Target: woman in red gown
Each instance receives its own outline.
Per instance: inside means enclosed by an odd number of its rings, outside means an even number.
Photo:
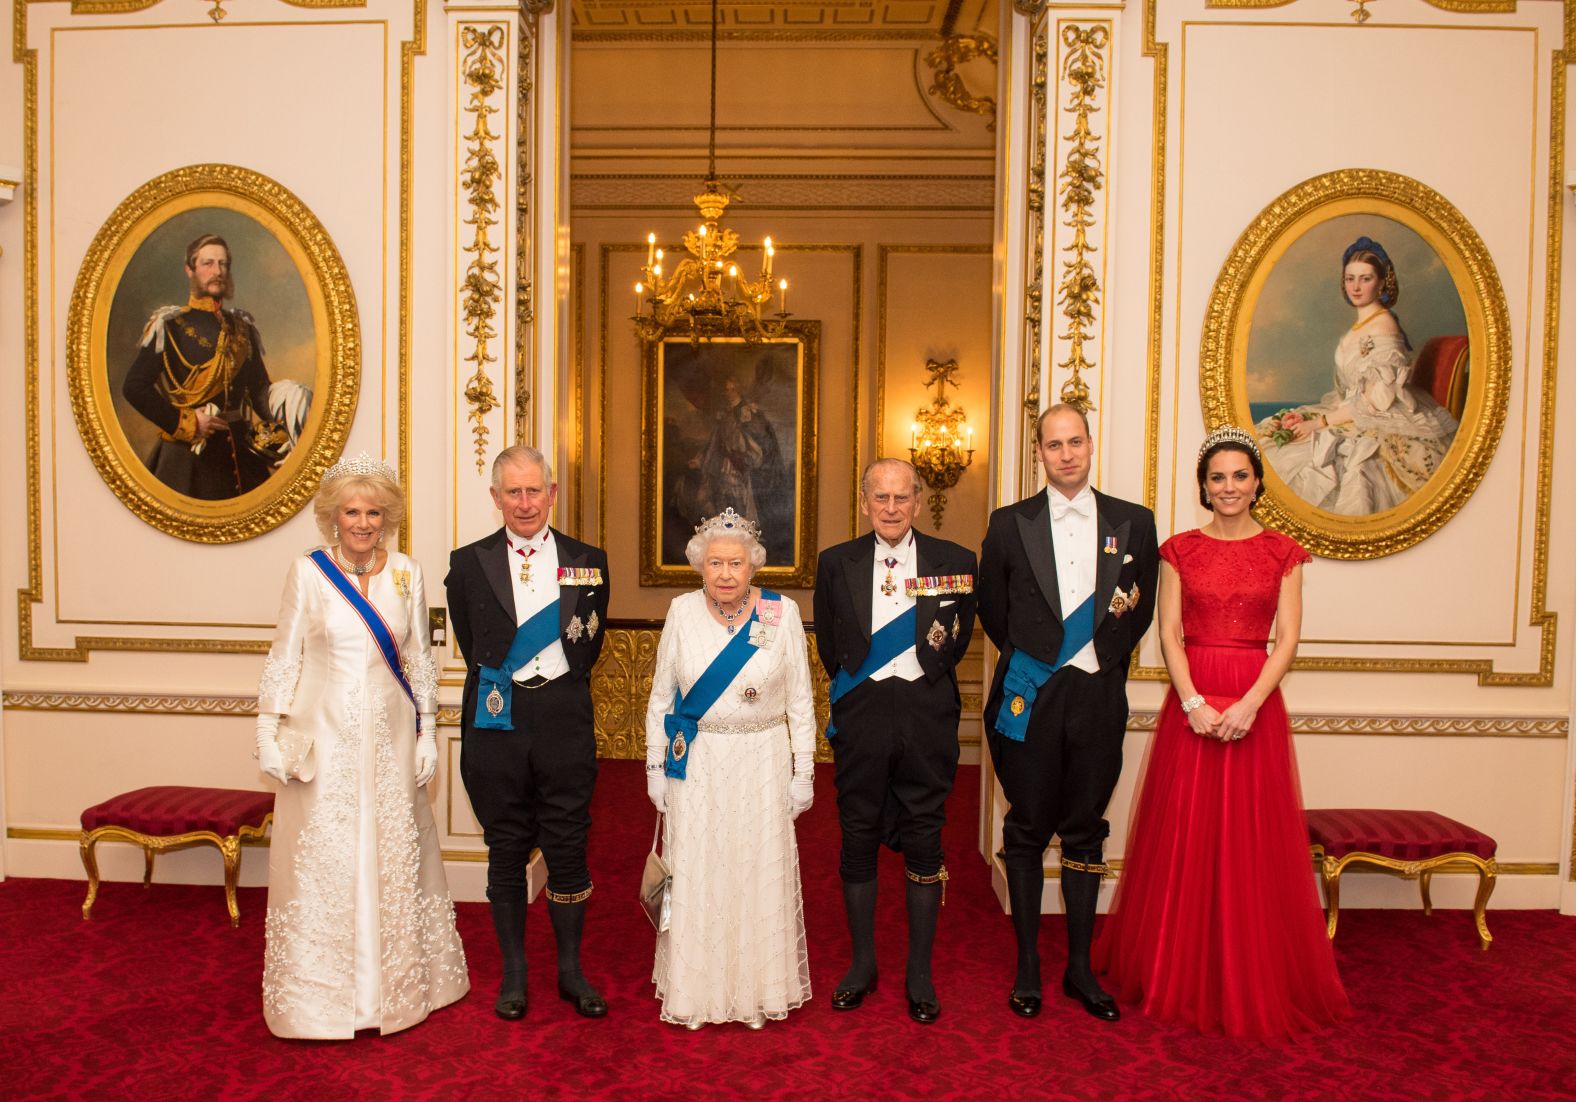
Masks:
[[[1158,606],[1161,645],[1170,680],[1146,766],[1115,901],[1094,951],[1095,969],[1110,975],[1112,995],[1159,1019],[1183,1022],[1204,1032],[1267,1039],[1286,1038],[1327,1025],[1352,1013],[1335,967],[1314,882],[1287,715],[1278,685],[1294,657],[1300,635],[1302,566],[1311,556],[1293,539],[1260,526],[1250,512],[1262,491],[1263,461],[1249,432],[1229,426],[1206,437],[1197,462],[1201,501],[1215,516],[1206,528],[1180,533],[1163,544]],[[1272,623],[1275,627],[1274,647],[1265,654]]]

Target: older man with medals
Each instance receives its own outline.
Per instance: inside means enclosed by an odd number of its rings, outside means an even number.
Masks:
[[[1001,653],[986,708],[988,743],[999,782],[1011,806],[1004,820],[1003,843],[1009,896],[1018,946],[1017,975],[1007,1001],[1015,1014],[1033,1018],[1042,1008],[1038,937],[1045,851],[1053,835],[1061,836],[1060,878],[1068,931],[1068,959],[1061,990],[1097,1019],[1116,1021],[1120,1011],[1090,970],[1090,953],[1108,826],[1103,814],[1119,777],[1127,717],[1126,680],[1130,656],[1152,621],[1159,561],[1153,515],[1148,509],[1096,492],[1088,486],[1092,445],[1086,416],[1072,405],[1054,405],[1038,421],[1035,445],[1050,484],[1045,491],[992,513],[980,560],[980,622]]]
[[[833,748],[842,840],[840,871],[853,951],[851,966],[831,997],[834,1010],[856,1009],[877,986],[874,937],[878,849],[883,840],[895,840],[905,857],[909,935],[906,990],[910,1018],[926,1024],[936,1021],[941,1011],[931,976],[931,953],[946,877],[941,844],[945,802],[956,775],[960,702],[955,666],[966,652],[975,620],[975,554],[961,546],[913,530],[922,484],[910,463],[880,458],[865,470],[861,483],[861,510],[875,531],[820,553],[814,598],[816,645],[831,680],[832,722],[827,734]]]
[[[548,908],[557,943],[558,993],[584,1017],[606,1016],[607,1004],[582,973],[579,956],[585,910],[593,889],[585,854],[597,765],[589,679],[603,642],[609,595],[606,552],[565,536],[547,524],[558,489],[543,453],[523,445],[501,451],[493,463],[491,495],[504,520],[504,528],[451,553],[446,585],[454,639],[468,667],[463,699],[461,774],[489,850],[487,893],[502,957],[502,981],[494,1012],[508,1020],[523,1018],[527,1005],[524,933],[527,905],[526,868],[533,849],[539,845],[546,860]]]

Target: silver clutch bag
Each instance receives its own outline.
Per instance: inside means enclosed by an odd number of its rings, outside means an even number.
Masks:
[[[651,849],[645,861],[639,892],[640,906],[658,933],[666,932],[669,928],[671,916],[671,891],[672,877],[667,862],[659,851],[664,817],[659,813]]]

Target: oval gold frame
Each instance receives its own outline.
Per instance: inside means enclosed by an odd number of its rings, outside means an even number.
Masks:
[[[1266,492],[1256,510],[1264,524],[1293,536],[1311,552],[1328,558],[1354,560],[1377,558],[1414,546],[1449,521],[1478,487],[1494,454],[1505,421],[1511,372],[1508,310],[1499,277],[1485,245],[1461,213],[1440,194],[1410,177],[1378,170],[1345,169],[1316,176],[1283,193],[1256,216],[1236,242],[1217,279],[1206,311],[1201,346],[1200,390],[1206,431],[1228,424],[1252,425],[1246,382],[1248,338],[1259,295],[1271,270],[1297,239],[1314,226],[1341,215],[1370,214],[1398,221],[1421,236],[1445,263],[1466,314],[1472,371],[1460,430],[1437,474],[1400,506],[1355,518],[1314,507],[1290,490],[1267,463],[1265,467]]]
[[[258,172],[228,164],[197,164],[166,172],[138,188],[118,206],[92,241],[77,279],[68,316],[67,375],[73,413],[81,436],[97,471],[118,498],[138,517],[169,535],[200,543],[234,543],[264,534],[296,514],[315,491],[324,471],[343,449],[357,401],[361,345],[356,304],[344,262],[322,224],[290,190]],[[105,347],[110,310],[129,261],[154,230],[175,215],[201,207],[225,208],[251,217],[273,234],[298,268],[311,307],[319,364],[327,361],[327,387],[317,388],[300,445],[289,455],[279,473],[244,495],[218,501],[195,499],[168,488],[149,471],[123,432],[110,395]]]

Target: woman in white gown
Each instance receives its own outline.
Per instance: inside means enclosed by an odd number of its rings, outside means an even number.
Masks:
[[[380,547],[402,519],[403,503],[393,470],[364,454],[327,470],[315,502],[317,519],[329,546],[295,559],[288,572],[278,625],[260,683],[257,740],[260,768],[278,782],[270,852],[263,990],[265,1019],[274,1035],[296,1038],[351,1038],[359,1028],[389,1033],[409,1027],[468,992],[469,979],[425,786],[436,770],[436,668],[429,648],[423,575],[414,559]]]
[[[658,936],[653,976],[664,1020],[698,1028],[710,1022],[742,1021],[755,1029],[803,1004],[811,995],[794,819],[812,803],[815,718],[804,631],[797,604],[752,586],[750,579],[766,558],[755,523],[728,509],[703,523],[685,550],[704,587],[673,599],[662,631],[646,719],[648,795],[666,818],[666,855],[672,875],[670,928]]]
[[[1335,350],[1335,388],[1315,405],[1297,410],[1292,418],[1266,418],[1256,428],[1267,460],[1286,485],[1307,503],[1343,515],[1366,515],[1401,505],[1436,473],[1455,437],[1459,422],[1424,390],[1411,385],[1412,349],[1392,310],[1400,294],[1394,266],[1381,244],[1361,236],[1343,254],[1342,291],[1356,311],[1355,321]],[[1283,426],[1293,438],[1277,445],[1273,433]]]

